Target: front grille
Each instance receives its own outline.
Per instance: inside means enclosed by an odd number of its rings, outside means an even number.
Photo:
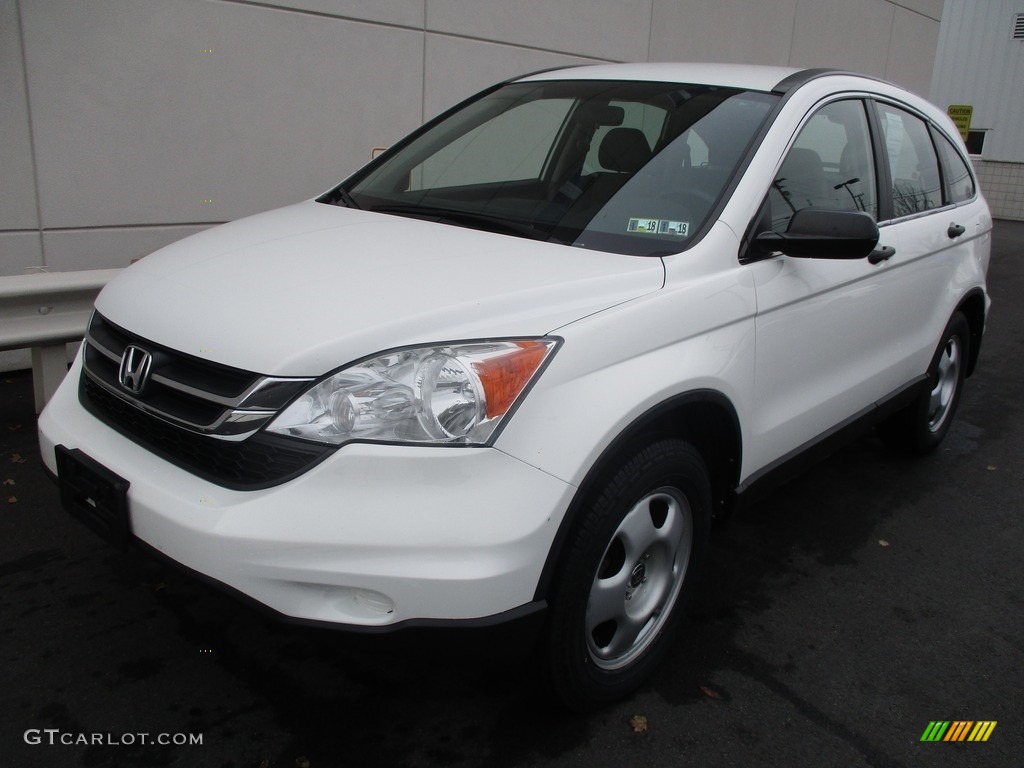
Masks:
[[[127,399],[136,407],[169,422],[195,432],[227,439],[237,439],[254,433],[273,418],[282,407],[313,380],[308,378],[284,378],[265,376],[224,365],[180,352],[139,337],[109,322],[98,313],[94,313],[86,335],[84,363],[86,374],[94,381],[122,399]],[[148,354],[152,361],[147,381],[140,392],[133,392],[120,385],[119,371],[124,353],[129,346],[137,346]]]
[[[256,431],[298,392],[306,387],[311,379],[279,379],[242,371],[188,356],[136,336],[112,324],[95,312],[85,341],[84,364],[79,390],[80,401],[90,412],[137,443],[194,474],[222,486],[239,489],[257,489],[279,484],[304,472],[332,452],[331,447]],[[128,345],[138,346],[153,356],[150,380],[138,396],[119,385],[118,374],[121,354]]]

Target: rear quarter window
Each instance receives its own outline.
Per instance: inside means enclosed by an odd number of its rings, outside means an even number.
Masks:
[[[936,143],[942,166],[945,182],[945,187],[949,202],[954,203],[966,202],[975,196],[976,188],[974,179],[967,162],[948,139],[943,134],[938,134]]]

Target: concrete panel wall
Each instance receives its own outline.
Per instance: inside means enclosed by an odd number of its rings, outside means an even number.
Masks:
[[[37,230],[39,226],[37,210],[30,126],[18,8],[13,2],[1,2],[0,7],[0,138],[0,231]],[[6,258],[0,249],[0,269],[5,269],[15,258]]]
[[[514,75],[561,66],[595,63],[599,60],[530,48],[526,48],[431,33],[426,36],[426,46],[423,119],[428,119],[486,87]]]
[[[1016,14],[1024,13],[1024,0],[948,0],[946,7],[950,22],[943,27],[935,62],[931,98],[942,107],[951,104],[969,104],[973,106],[972,129],[986,130],[983,159],[1004,162],[1024,162],[1024,40],[1014,40],[1011,35]]]
[[[798,0],[779,0],[755,8],[748,0],[720,0],[716,2],[682,3],[671,0],[656,0],[651,37],[651,61],[715,61],[780,65],[790,64]]]
[[[1021,97],[1024,80],[1024,40],[1013,39],[1012,32],[1017,14],[1024,13],[1024,3],[1020,0],[946,0],[940,39],[938,43],[930,96],[935,103],[943,107],[953,104],[973,105],[972,130],[984,131],[985,137],[981,156],[974,158],[981,187],[996,217],[1024,221],[1024,101]]]
[[[23,10],[26,57],[30,78],[43,227],[81,227],[100,222],[111,225],[223,221],[317,193],[364,162],[372,146],[395,137],[417,125],[421,90],[419,79],[406,75],[422,69],[422,35],[411,31],[225,2],[109,0],[28,1]],[[379,53],[388,52],[389,67],[379,67]],[[391,127],[382,137],[380,125]]]
[[[421,122],[490,83],[528,71],[566,64],[624,60],[711,60],[857,68],[926,91],[943,0],[406,0],[0,0],[0,173],[0,274],[42,265],[66,270],[118,266],[175,238],[216,223],[316,195],[365,162],[372,147],[389,144]]]
[[[427,4],[427,28],[432,31],[447,32],[479,39],[505,42],[514,45],[617,60],[647,60],[650,33],[652,0],[502,0],[429,0]]]

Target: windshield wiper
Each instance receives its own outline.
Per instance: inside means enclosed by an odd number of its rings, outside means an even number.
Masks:
[[[361,210],[361,208],[348,191],[342,186],[340,186],[335,189],[336,201],[334,202],[340,202],[346,206],[353,209]]]
[[[419,205],[384,205],[371,206],[368,210],[374,212],[406,216],[493,232],[509,234],[544,241],[563,242],[557,238],[531,224],[483,213]]]

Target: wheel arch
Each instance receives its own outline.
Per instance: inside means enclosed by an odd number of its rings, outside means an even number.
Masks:
[[[667,438],[683,439],[693,445],[701,455],[709,471],[712,494],[712,513],[715,520],[727,517],[735,503],[735,490],[738,485],[742,451],[742,440],[739,419],[731,402],[725,395],[714,390],[697,390],[675,396],[650,409],[635,420],[613,440],[587,472],[560,524],[541,573],[535,595],[536,600],[546,599],[555,575],[560,556],[603,478],[614,465],[652,441]]]
[[[979,355],[984,329],[986,309],[986,303],[985,294],[980,288],[976,288],[965,296],[957,307],[957,311],[963,313],[967,321],[970,331],[967,366],[964,375],[970,377],[974,372]]]

